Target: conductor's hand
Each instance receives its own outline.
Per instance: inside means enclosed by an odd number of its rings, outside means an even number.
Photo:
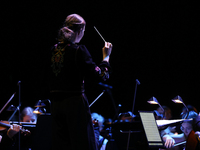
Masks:
[[[103,56],[103,61],[105,61],[109,62],[109,57],[111,53],[112,49],[112,47],[113,47],[111,43],[107,42],[105,42],[105,45],[102,50]]]

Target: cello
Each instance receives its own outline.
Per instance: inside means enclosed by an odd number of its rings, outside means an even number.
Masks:
[[[193,129],[188,136],[186,143],[186,147],[185,150],[197,150],[198,146],[198,140],[195,136],[195,133]]]

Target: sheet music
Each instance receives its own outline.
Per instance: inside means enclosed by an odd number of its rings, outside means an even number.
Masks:
[[[146,113],[140,112],[140,114],[142,121],[145,132],[146,132],[147,140],[150,141],[155,142],[153,141],[158,142],[162,142],[162,139],[161,139],[159,131],[155,120],[154,115],[153,113]]]

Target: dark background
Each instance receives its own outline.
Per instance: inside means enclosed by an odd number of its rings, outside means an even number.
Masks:
[[[185,103],[193,105],[200,111],[199,98],[200,83],[199,76],[199,47],[199,36],[200,30],[198,5],[194,3],[174,2],[159,2],[117,1],[100,1],[94,0],[90,2],[76,1],[42,1],[38,2],[24,1],[4,2],[1,6],[1,59],[0,66],[1,72],[0,107],[1,109],[14,92],[16,92],[15,96],[9,104],[18,105],[19,94],[18,90],[17,82],[21,80],[21,97],[22,107],[29,106],[33,107],[38,100],[48,98],[41,94],[43,76],[46,69],[42,67],[46,60],[46,55],[50,49],[56,42],[57,31],[62,25],[67,15],[74,13],[80,14],[87,22],[85,34],[80,44],[85,44],[97,65],[102,59],[102,54],[101,50],[104,45],[104,42],[94,29],[95,25],[106,41],[113,43],[113,49],[110,60],[113,71],[108,84],[112,86],[112,98],[107,92],[91,107],[91,111],[100,113],[106,118],[113,118],[115,114],[113,99],[115,105],[122,104],[120,112],[132,111],[135,88],[135,80],[138,79],[141,83],[138,87],[135,102],[134,112],[136,115],[138,110],[155,110],[159,105],[151,105],[146,102],[153,96],[157,98],[161,105],[165,105],[171,108],[174,118],[178,118],[183,106],[182,104],[176,104],[171,101],[176,95],[180,95]],[[102,92],[103,88],[89,81],[86,82],[86,92],[90,103]],[[5,109],[1,115],[1,119],[5,119],[9,114]]]

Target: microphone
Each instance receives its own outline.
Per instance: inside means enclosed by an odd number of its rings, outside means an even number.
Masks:
[[[113,87],[107,84],[105,84],[101,82],[98,83],[98,84],[106,88],[112,89]]]
[[[136,79],[136,82],[139,86],[140,84],[140,83],[138,79]]]
[[[118,104],[117,110],[117,114],[118,113],[122,106],[121,104]]]
[[[19,86],[21,83],[21,81],[18,81],[17,85]]]
[[[118,105],[115,116],[114,117],[112,120],[115,121],[118,121],[114,119],[118,118],[116,117],[120,115],[119,112],[119,111],[122,106],[123,105],[119,104]]]
[[[120,105],[119,103],[118,108],[121,108],[121,104]]]

